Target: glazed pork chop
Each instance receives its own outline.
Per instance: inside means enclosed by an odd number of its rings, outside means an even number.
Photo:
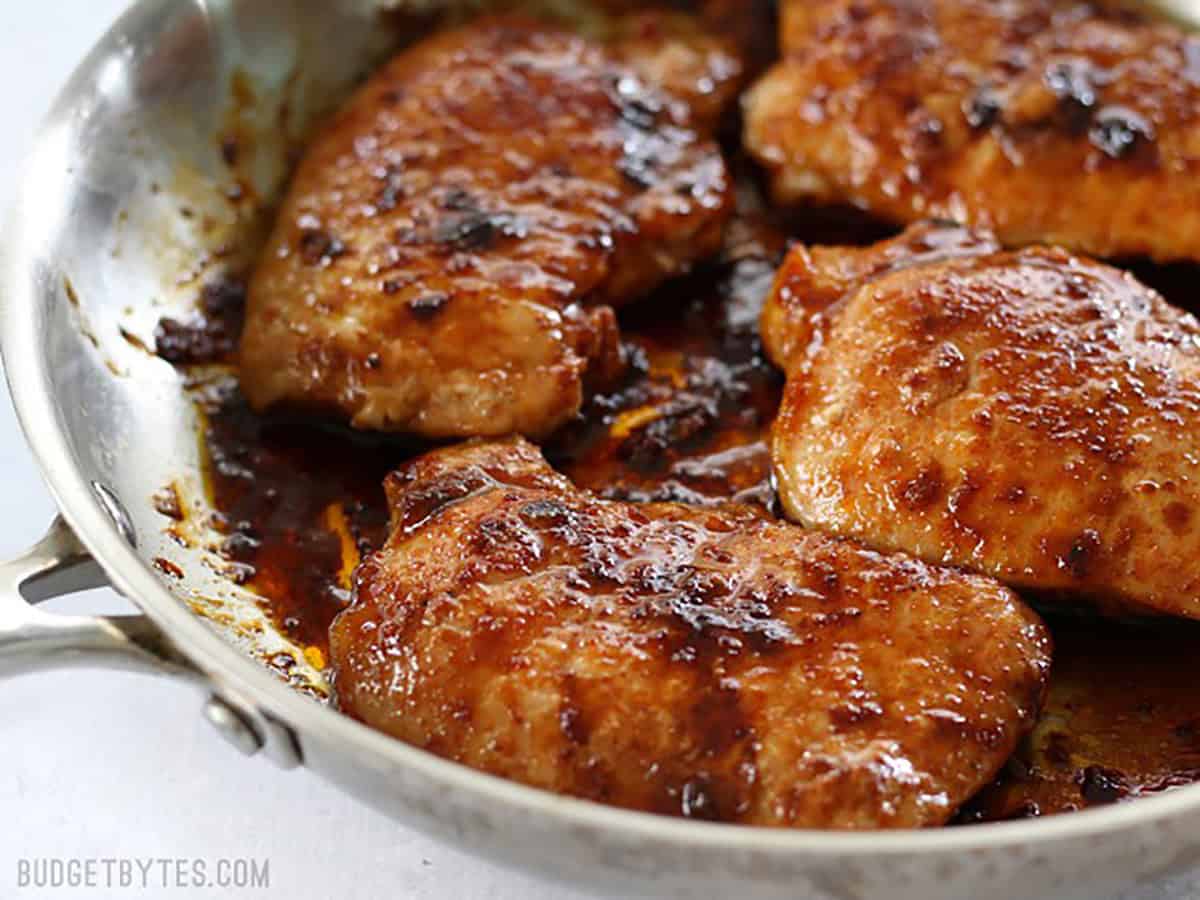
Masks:
[[[1052,248],[1002,252],[993,237],[951,225],[923,224],[888,242],[867,248],[794,248],[779,275],[761,322],[767,351],[789,373],[781,413],[774,427],[772,455],[780,496],[790,519],[834,534],[856,538],[880,550],[902,550],[929,561],[964,566],[1018,586],[1129,609],[1200,618],[1200,325],[1125,272]]]
[[[691,54],[664,51],[645,27],[636,31],[637,49],[606,49],[565,30],[524,18],[498,17],[438,34],[401,54],[374,76],[313,142],[285,198],[274,233],[251,282],[240,356],[242,389],[256,410],[280,408],[338,418],[360,429],[407,432],[429,437],[548,433],[575,414],[588,386],[610,380],[622,365],[613,306],[629,302],[718,248],[731,203],[731,183],[718,147],[701,133],[714,113],[710,101],[696,125],[688,102],[648,83],[629,60],[642,58],[646,69],[727,96],[732,64],[717,41],[691,34]],[[675,47],[688,33],[675,27],[660,40]],[[707,82],[696,72],[711,62],[714,70]]]
[[[938,216],[992,229],[1005,245],[1057,244],[1102,257],[1146,256],[1160,261],[1200,259],[1200,39],[1169,25],[1151,23],[1112,8],[1065,0],[786,0],[781,25],[784,59],[746,97],[745,141],[755,156],[768,168],[778,201],[852,204],[897,224]]]
[[[995,581],[897,556],[886,556],[773,520],[751,507],[708,508],[606,501],[572,487],[528,442],[513,440],[452,446],[410,462],[387,479],[392,516],[390,539],[357,571],[354,602],[332,625],[331,657],[337,701],[343,710],[375,728],[439,755],[529,785],[634,809],[704,819],[778,826],[852,828],[937,825],[991,778],[1032,723],[1043,695],[1049,660],[1049,636],[1035,614]]]

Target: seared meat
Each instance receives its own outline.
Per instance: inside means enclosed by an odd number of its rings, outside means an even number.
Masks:
[[[746,143],[770,171],[778,200],[850,203],[897,223],[939,216],[993,229],[1004,244],[1054,243],[1101,256],[1148,256],[1158,260],[1200,260],[1200,40],[1175,28],[1073,0],[816,0],[785,0],[782,28],[784,60],[753,89],[746,101]]]
[[[773,459],[781,500],[793,520],[885,550],[904,550],[928,561],[962,565],[1018,586],[1114,603],[1125,608],[1200,617],[1200,322],[1168,304],[1129,274],[1055,249],[998,250],[993,238],[946,225],[920,225],[895,240],[869,248],[795,248],[786,262],[762,317],[765,345],[790,376],[773,436]]]
[[[519,18],[490,18],[434,37],[402,53],[371,79],[311,145],[285,200],[276,228],[250,286],[241,358],[242,387],[255,408],[283,407],[344,418],[356,428],[411,432],[431,437],[520,433],[545,435],[579,410],[586,385],[605,382],[621,367],[613,305],[630,301],[718,247],[731,200],[729,178],[717,147],[694,129],[688,104],[650,85],[606,50],[555,27]]]
[[[1042,623],[1015,596],[991,580],[872,552],[769,519],[751,507],[704,508],[605,501],[578,490],[549,467],[532,445],[516,440],[455,446],[410,462],[387,480],[393,527],[386,547],[359,567],[353,605],[336,620],[330,639],[335,688],[340,708],[375,728],[442,756],[534,786],[631,808],[699,818],[766,825],[848,828],[919,826],[940,823],[993,775],[1031,724],[1043,694],[1050,644]]]
[[[744,81],[745,63],[736,42],[708,31],[704,22],[692,15],[653,10],[618,17],[614,21],[609,49],[620,61],[634,70],[648,84],[654,85],[687,104],[693,125],[704,132],[714,131],[726,111],[732,108]]]

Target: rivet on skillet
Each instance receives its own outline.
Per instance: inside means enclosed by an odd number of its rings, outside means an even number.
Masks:
[[[214,695],[207,700],[204,709],[204,716],[225,739],[238,750],[248,756],[254,755],[263,747],[263,739],[251,723],[223,699]]]

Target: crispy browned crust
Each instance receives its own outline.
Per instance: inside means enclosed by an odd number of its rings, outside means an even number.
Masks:
[[[1159,260],[1200,260],[1200,42],[1175,28],[1068,0],[929,0],[790,0],[784,4],[782,39],[785,58],[747,97],[745,142],[770,171],[778,200],[852,203],[886,219],[904,223],[936,215],[991,228],[1006,245],[1049,242],[1105,257],[1147,256]]]
[[[628,302],[717,248],[731,204],[729,177],[717,146],[696,131],[688,104],[652,86],[603,48],[553,26],[506,16],[441,33],[402,53],[375,75],[313,142],[291,185],[271,240],[251,283],[240,359],[243,390],[256,409],[282,407],[341,418],[358,428],[410,432],[432,437],[524,433],[543,436],[578,411],[587,384],[608,380],[621,367],[613,305]],[[714,44],[703,44],[694,57],[659,59],[648,68],[692,76]]]
[[[1040,621],[1014,595],[993,581],[899,557],[888,557],[769,519],[751,507],[706,508],[600,501],[554,472],[532,445],[517,440],[452,446],[407,464],[387,481],[394,520],[388,544],[358,570],[354,603],[333,625],[331,651],[340,708],[375,728],[443,756],[533,786],[631,808],[690,817],[777,826],[852,828],[921,826],[941,823],[996,772],[1037,714],[1048,669],[1049,638]]]
[[[934,561],[966,566],[1013,584],[1140,609],[1200,618],[1200,526],[1197,522],[1200,426],[1200,322],[1169,305],[1128,273],[1051,248],[1000,253],[990,237],[943,225],[920,225],[893,241],[866,248],[795,248],[784,265],[762,319],[767,351],[788,370],[789,380],[773,439],[773,459],[781,498],[790,517],[807,525]]]

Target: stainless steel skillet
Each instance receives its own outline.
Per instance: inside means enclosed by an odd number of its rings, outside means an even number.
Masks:
[[[693,823],[610,809],[524,788],[453,765],[369,731],[295,688],[320,689],[319,674],[224,576],[207,530],[193,405],[180,375],[143,349],[157,319],[187,309],[204,280],[238,261],[287,173],[287,160],[309,125],[396,41],[397,18],[368,0],[143,0],[126,15],[79,68],[39,135],[3,248],[0,339],[17,410],[64,518],[34,550],[0,568],[0,675],[70,664],[125,666],[168,675],[212,695],[206,714],[237,746],[286,766],[304,764],[392,815],[498,860],[607,892],[851,898],[1102,896],[1176,868],[1200,865],[1200,788],[1188,788],[1132,804],[1049,819],[907,833],[843,834],[763,830]],[[28,604],[56,593],[107,582],[136,601],[146,615],[112,619],[55,617]],[[158,513],[151,497],[173,482],[188,511],[183,525]],[[279,677],[280,654],[293,658],[289,683]]]

